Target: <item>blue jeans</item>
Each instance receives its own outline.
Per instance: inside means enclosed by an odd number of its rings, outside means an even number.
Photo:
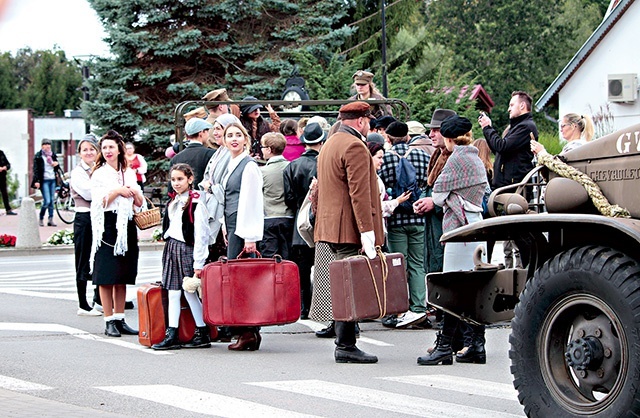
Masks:
[[[54,210],[53,204],[55,193],[56,182],[55,179],[45,179],[41,185],[41,192],[43,197],[43,201],[39,216],[42,221],[45,213],[48,207],[49,213],[49,218],[52,219]]]

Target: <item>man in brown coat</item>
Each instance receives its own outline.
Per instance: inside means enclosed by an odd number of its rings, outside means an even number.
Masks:
[[[375,246],[382,245],[384,240],[381,205],[376,173],[371,157],[365,142],[368,131],[371,112],[369,104],[362,102],[354,102],[340,107],[339,116],[342,124],[338,132],[331,136],[323,147],[318,158],[318,206],[315,224],[315,240],[327,242],[338,260],[357,254],[362,248],[370,259],[375,257]],[[347,322],[335,321],[336,338],[335,361],[339,363],[377,363],[377,357],[363,352],[356,347],[355,322]]]

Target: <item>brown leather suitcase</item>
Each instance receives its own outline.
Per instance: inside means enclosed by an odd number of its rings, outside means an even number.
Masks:
[[[139,323],[139,341],[141,345],[149,346],[161,342],[164,338],[168,320],[166,314],[168,306],[167,291],[162,288],[160,283],[143,284],[137,291]],[[190,341],[194,334],[196,326],[195,321],[192,315],[186,299],[182,295],[181,302],[181,308],[178,331],[179,339],[182,343]],[[211,338],[215,339],[217,335],[217,331],[216,327],[211,327]]]
[[[273,258],[250,258],[229,260],[225,259],[206,265],[200,275],[202,284],[204,319],[206,323],[229,326],[253,326],[280,325],[296,322],[300,315],[300,283],[298,267],[295,263],[282,259],[278,256]]]
[[[370,260],[367,256],[363,255],[354,256],[331,262],[329,269],[331,288],[331,296],[334,319],[340,321],[357,321],[367,319],[379,319],[386,315],[406,312],[409,308],[409,300],[404,256],[399,253],[384,254],[379,252],[375,259]],[[384,255],[384,259],[381,263],[380,254]]]

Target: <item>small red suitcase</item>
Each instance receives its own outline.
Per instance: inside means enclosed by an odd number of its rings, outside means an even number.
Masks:
[[[332,307],[334,319],[340,321],[357,321],[365,319],[377,319],[386,315],[406,312],[409,308],[409,301],[404,256],[398,253],[383,254],[379,252],[375,259],[370,260],[367,256],[361,255],[349,257],[331,262],[329,268]],[[380,253],[385,256],[385,262],[381,263]]]
[[[217,261],[206,265],[200,275],[202,284],[204,319],[206,323],[228,326],[254,326],[279,325],[297,322],[300,314],[300,283],[298,267],[294,262],[283,260],[279,257],[272,258],[249,258]]]
[[[164,339],[167,322],[166,314],[168,305],[167,292],[161,287],[160,283],[151,283],[140,286],[137,293],[139,321],[139,341],[141,345],[150,346],[159,343]],[[190,341],[194,334],[196,325],[190,309],[184,295],[181,299],[181,310],[178,329],[179,339],[182,343]],[[211,338],[214,339],[217,335],[217,327],[211,327]]]

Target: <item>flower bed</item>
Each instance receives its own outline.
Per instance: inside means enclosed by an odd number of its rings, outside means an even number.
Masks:
[[[14,247],[16,244],[16,236],[14,236],[6,234],[2,234],[1,236],[0,234],[0,247]]]

